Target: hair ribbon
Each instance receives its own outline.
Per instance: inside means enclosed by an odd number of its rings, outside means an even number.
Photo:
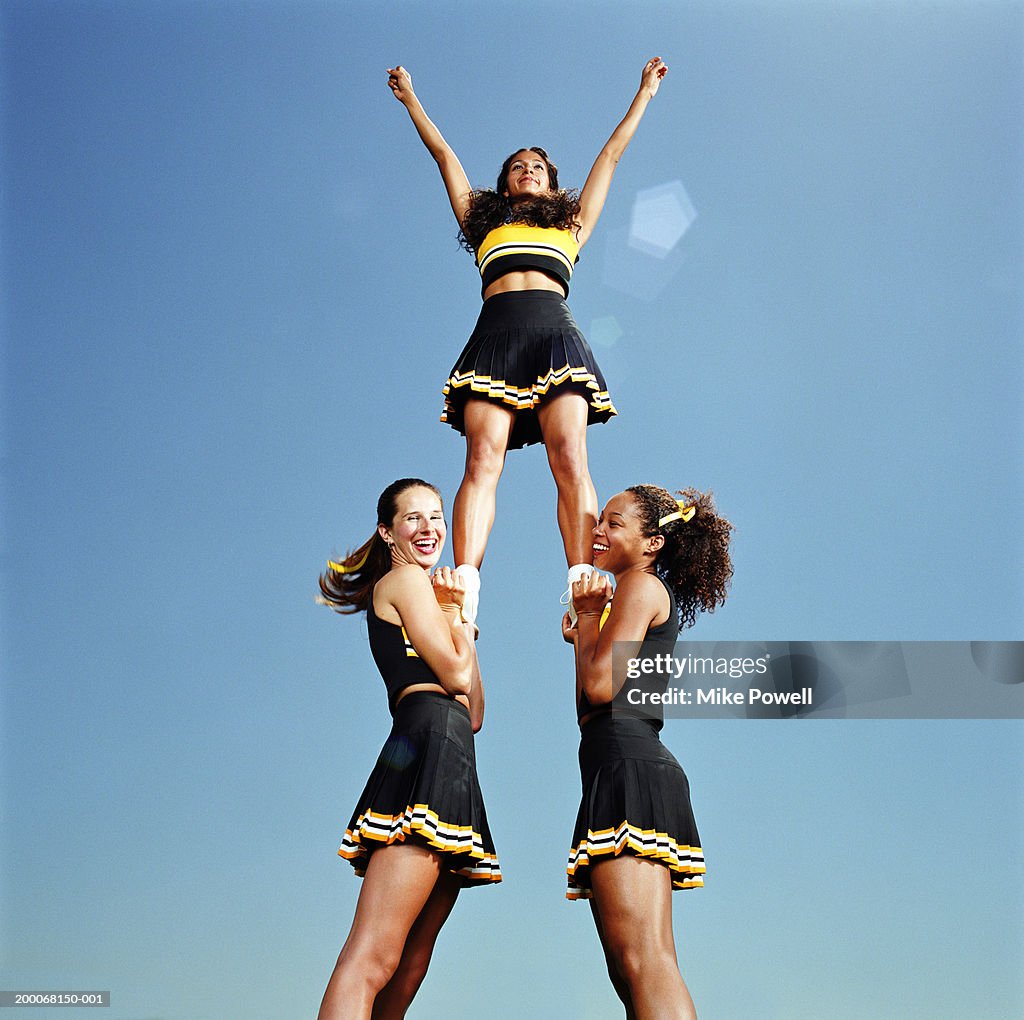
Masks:
[[[343,563],[339,563],[329,560],[327,565],[333,572],[344,574],[357,572],[364,566],[369,556],[370,549],[369,547],[360,560],[355,564],[351,566],[347,566]]]
[[[657,525],[659,529],[671,522],[678,520],[688,522],[692,519],[696,512],[696,504],[686,506],[681,502],[677,500],[678,510],[660,518]]]

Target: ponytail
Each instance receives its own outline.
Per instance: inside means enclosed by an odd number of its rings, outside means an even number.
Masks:
[[[729,548],[733,525],[717,514],[712,494],[690,488],[678,491],[678,500],[663,488],[651,485],[638,485],[626,489],[633,497],[645,536],[663,535],[664,544],[655,561],[655,570],[671,588],[675,597],[682,627],[692,626],[699,611],[711,612],[724,603],[733,571]]]
[[[339,562],[329,560],[327,569],[319,578],[320,597],[318,601],[342,614],[350,614],[368,610],[374,585],[393,567],[390,548],[381,536],[378,529],[369,539]],[[441,498],[440,492],[434,485],[417,478],[404,478],[395,481],[382,492],[377,503],[377,523],[389,528],[393,525],[397,510],[397,498],[407,489],[417,487],[427,488]]]

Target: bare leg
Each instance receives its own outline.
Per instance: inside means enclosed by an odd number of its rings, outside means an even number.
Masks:
[[[618,971],[617,966],[607,949],[599,912],[598,904],[595,898],[591,897],[589,901],[594,921],[604,952],[609,977],[618,996],[624,1005],[626,1012],[626,1020],[636,1020],[628,985]]]
[[[568,392],[554,397],[539,408],[538,417],[550,466],[558,492],[558,521],[568,565],[593,562],[591,531],[597,520],[597,496],[588,469],[586,438],[588,406],[585,398],[577,393]]]
[[[420,844],[409,842],[380,848],[371,854],[358,900],[353,923],[326,989],[319,1013],[319,1020],[369,1020],[376,995],[391,979],[399,965],[408,935],[437,883],[440,870],[440,856]]]
[[[624,854],[591,865],[591,883],[601,922],[599,929],[606,954],[627,985],[637,1020],[697,1020],[694,1005],[678,968],[671,917],[671,879],[668,867],[657,862]]]
[[[426,974],[436,940],[441,928],[450,914],[460,890],[460,882],[451,872],[444,871],[440,876],[427,902],[421,911],[407,937],[399,965],[391,979],[378,994],[373,1005],[372,1020],[402,1020]]]
[[[487,541],[495,516],[496,493],[514,420],[514,413],[510,408],[482,399],[469,399],[465,405],[464,420],[467,449],[464,476],[454,502],[452,528],[453,553],[456,565],[466,563],[479,568],[482,562]]]

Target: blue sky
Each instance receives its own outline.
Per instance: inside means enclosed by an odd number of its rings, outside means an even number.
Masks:
[[[168,2],[8,2],[2,7],[3,515],[1,987],[111,989],[116,1019],[312,1016],[352,914],[358,885],[334,850],[389,722],[360,621],[338,619],[312,602],[323,561],[369,535],[377,493],[396,476],[420,474],[453,496],[462,470],[463,441],[438,422],[441,383],[478,314],[478,287],[433,166],[387,87],[385,69],[401,61],[475,183],[488,185],[508,151],[540,143],[577,186],[634,92],[645,59],[661,54],[671,70],[620,167],[602,220],[575,273],[571,308],[594,342],[620,417],[589,432],[593,476],[603,499],[634,481],[711,488],[736,529],[734,585],[727,605],[693,629],[693,638],[760,640],[1011,640],[1024,638],[1024,529],[1021,525],[1024,10],[1020,3],[768,3],[472,5]],[[1022,724],[1018,721],[671,721],[663,735],[688,772],[709,865],[707,887],[674,898],[682,969],[703,1018],[1012,1017],[1024,1011]],[[618,1016],[586,906],[563,902],[565,854],[578,798],[571,659],[559,636],[562,560],[543,450],[510,456],[484,571],[481,650],[489,707],[477,753],[506,883],[462,896],[411,1016]],[[628,245],[637,194],[680,181],[698,216],[666,260]]]

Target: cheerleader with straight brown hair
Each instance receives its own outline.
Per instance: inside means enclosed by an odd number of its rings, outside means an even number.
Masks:
[[[461,613],[464,586],[448,567],[435,570],[447,533],[439,490],[421,479],[405,478],[390,485],[378,499],[376,531],[366,543],[339,563],[331,562],[320,579],[321,601],[343,614],[365,611],[371,651],[385,684],[394,725],[354,811],[338,852],[363,878],[355,916],[322,1000],[319,1020],[396,1020],[403,1017],[426,973],[434,943],[463,886],[492,884],[501,880],[476,771],[473,734],[483,725],[483,689],[472,634]]]
[[[632,713],[628,699],[618,698],[625,682],[626,659],[651,659],[673,651],[680,628],[692,625],[699,610],[710,612],[723,603],[733,570],[728,549],[732,525],[717,515],[711,496],[692,489],[681,491],[679,501],[658,486],[637,485],[609,499],[593,532],[594,566],[615,575],[614,599],[608,578],[596,572],[572,586],[578,621],[574,626],[566,613],[562,635],[574,646],[576,659],[576,702],[581,735],[579,755],[583,791],[568,862],[568,899],[589,898],[612,982],[631,1020],[695,1020],[694,1005],[677,964],[672,924],[671,891],[703,886],[704,857],[691,806],[687,776],[658,736],[662,726],[660,701]],[[627,655],[612,657],[616,642],[627,642]],[[664,693],[668,674],[661,673],[660,693]]]

